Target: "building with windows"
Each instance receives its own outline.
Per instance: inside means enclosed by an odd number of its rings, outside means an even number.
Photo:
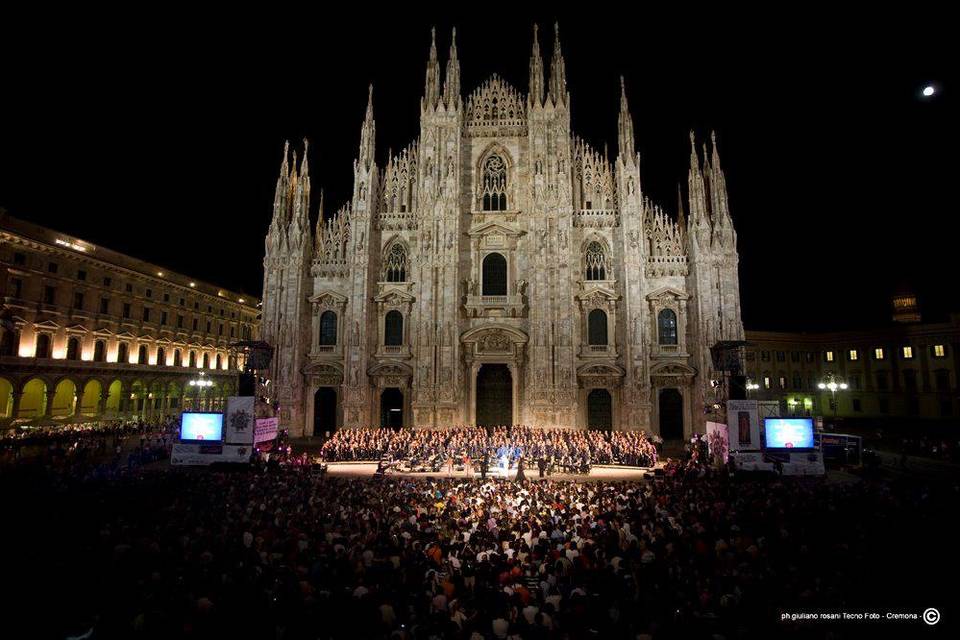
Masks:
[[[259,301],[14,217],[0,210],[0,297],[3,303],[0,330],[0,425],[87,421],[112,418],[174,414],[185,408],[218,409],[236,389],[238,368],[243,365],[229,346],[239,340],[257,338]],[[214,384],[190,385],[201,376]]]
[[[703,430],[714,375],[709,348],[720,340],[742,340],[736,240],[717,146],[698,148],[693,133],[686,192],[672,217],[644,195],[626,91],[621,83],[617,157],[612,161],[572,133],[570,99],[558,33],[547,73],[535,30],[525,95],[496,74],[463,96],[455,34],[442,79],[435,38],[431,44],[420,111],[420,134],[404,151],[377,159],[372,86],[355,161],[352,197],[333,216],[324,217],[322,196],[318,223],[311,224],[311,184],[306,143],[300,163],[285,150],[265,245],[262,338],[275,347],[272,373],[282,424],[295,436],[363,426],[438,427],[460,424],[516,424],[650,430],[675,439]]]
[[[751,398],[780,401],[782,412],[795,415],[821,415],[826,417],[910,420],[921,418],[957,420],[960,415],[960,401],[957,383],[960,370],[960,314],[953,314],[947,322],[921,323],[915,309],[905,316],[895,300],[895,322],[886,327],[845,332],[799,333],[748,331],[745,364]],[[831,380],[847,387],[834,392],[817,386]]]

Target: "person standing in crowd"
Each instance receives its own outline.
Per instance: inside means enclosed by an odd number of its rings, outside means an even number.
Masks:
[[[524,460],[522,455],[519,455],[517,462],[517,471],[515,481],[517,482],[521,482],[525,481],[524,468]]]

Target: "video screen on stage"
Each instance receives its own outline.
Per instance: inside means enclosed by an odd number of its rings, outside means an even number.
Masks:
[[[180,440],[186,442],[218,442],[222,441],[223,413],[201,412],[182,412],[181,417]]]
[[[812,418],[764,418],[765,436],[764,440],[766,449],[814,449],[814,427]]]

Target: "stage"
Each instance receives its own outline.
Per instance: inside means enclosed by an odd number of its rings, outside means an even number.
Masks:
[[[588,474],[578,474],[556,473],[542,479],[585,481],[637,481],[653,476],[654,469],[663,468],[663,462],[659,462],[654,468],[605,465],[595,465]],[[327,466],[327,473],[335,476],[374,477],[377,467],[377,462],[329,462]],[[400,472],[391,470],[386,473],[386,477],[437,478],[445,478],[464,479],[470,477],[466,472],[457,469],[450,473],[445,470],[434,472]],[[500,467],[491,467],[487,475],[487,479],[515,479],[516,469],[511,469],[505,475]],[[540,481],[538,469],[534,466],[525,470],[526,480]],[[475,467],[472,477],[480,479],[479,469]]]

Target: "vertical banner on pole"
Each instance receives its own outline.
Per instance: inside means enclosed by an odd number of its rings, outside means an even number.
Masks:
[[[224,443],[231,444],[245,444],[252,445],[255,431],[254,422],[254,396],[232,396],[227,398],[227,409],[224,418]]]
[[[758,404],[756,400],[728,400],[727,405],[728,446],[731,451],[757,451],[761,450],[760,428]]]

